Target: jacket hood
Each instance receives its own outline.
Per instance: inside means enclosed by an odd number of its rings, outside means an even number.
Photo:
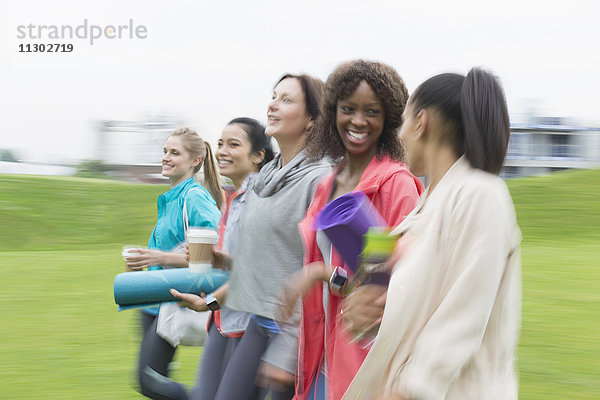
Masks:
[[[306,174],[319,169],[326,169],[330,168],[330,164],[323,160],[315,162],[309,161],[304,150],[299,153],[286,165],[281,168],[281,155],[277,154],[274,159],[262,167],[256,179],[253,189],[259,197],[268,197],[276,193],[287,185],[303,178]]]

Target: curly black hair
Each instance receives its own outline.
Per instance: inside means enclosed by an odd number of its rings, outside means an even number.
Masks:
[[[337,104],[339,100],[350,97],[362,81],[366,81],[382,102],[385,110],[385,119],[382,133],[377,144],[376,155],[378,159],[387,154],[394,160],[402,160],[404,156],[403,148],[396,135],[401,123],[401,119],[408,97],[408,91],[402,79],[394,68],[379,62],[360,60],[354,60],[340,65],[331,73],[325,84],[321,115],[316,124],[307,135],[307,154],[312,160],[320,159],[326,156],[333,160],[339,160],[347,154],[336,125]]]

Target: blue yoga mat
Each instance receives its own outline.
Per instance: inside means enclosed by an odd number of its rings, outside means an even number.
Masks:
[[[114,299],[119,311],[167,302],[177,301],[168,291],[172,288],[183,293],[211,293],[229,280],[229,273],[219,270],[212,270],[201,273],[191,273],[188,268],[176,268],[172,269],[131,272],[126,272],[117,275],[114,280]]]

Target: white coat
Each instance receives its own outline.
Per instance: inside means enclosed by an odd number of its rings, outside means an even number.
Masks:
[[[406,400],[478,399],[516,399],[518,395],[518,382],[515,370],[515,354],[520,328],[521,302],[520,242],[521,238],[511,197],[504,182],[497,176],[472,168],[463,155],[450,169],[430,194],[426,191],[415,209],[395,231],[406,235],[403,239],[413,243],[395,266],[389,287],[383,319],[375,343],[344,396],[344,399],[370,399],[383,389],[398,394]]]

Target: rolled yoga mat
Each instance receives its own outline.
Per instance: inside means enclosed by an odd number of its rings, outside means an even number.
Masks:
[[[367,196],[360,191],[345,194],[328,203],[321,211],[317,217],[317,228],[322,230],[326,235],[349,268],[355,274],[360,264],[360,255],[363,249],[363,235],[372,227],[386,227],[385,221],[372,204]]]
[[[169,289],[173,288],[180,292],[198,294],[202,292],[211,293],[229,280],[229,273],[219,270],[211,270],[200,273],[191,273],[188,268],[169,269],[119,273],[114,280],[114,295],[115,303],[119,306],[118,311],[158,304],[164,302],[178,301],[170,294]]]

